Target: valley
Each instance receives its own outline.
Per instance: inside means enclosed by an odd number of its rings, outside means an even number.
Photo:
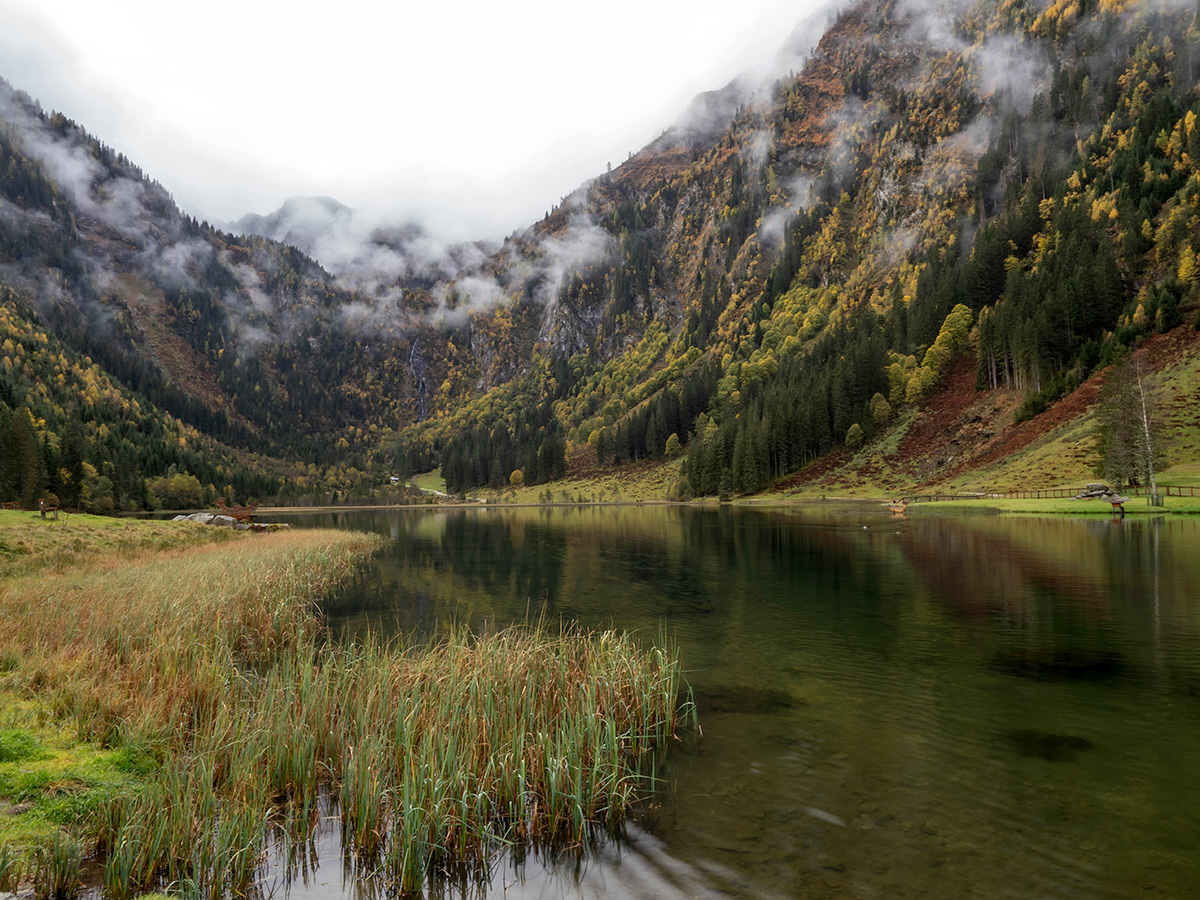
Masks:
[[[120,900],[159,890],[193,900],[287,892],[288,896],[655,897],[1185,897],[1198,872],[1190,834],[1198,785],[1185,775],[1199,687],[1200,623],[1195,594],[1200,448],[1200,10],[1171,0],[862,0],[833,7],[820,28],[804,8],[770,64],[701,95],[653,140],[546,205],[546,214],[498,239],[443,239],[431,220],[346,205],[320,191],[220,223],[198,216],[93,125],[44,108],[12,72],[0,75],[0,698],[0,891]],[[270,535],[161,519],[218,504],[272,517]],[[1091,481],[1109,484],[1120,499],[1069,499]],[[320,109],[321,138],[337,138],[337,110]]]

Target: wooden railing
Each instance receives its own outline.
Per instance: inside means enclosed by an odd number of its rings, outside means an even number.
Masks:
[[[1021,491],[957,493],[959,494],[942,493],[904,496],[910,502],[934,502],[952,500],[993,499],[1069,499],[1077,497],[1086,491],[1086,487],[1073,488],[1043,489]],[[1158,491],[1159,496],[1192,497],[1200,496],[1200,488],[1194,486],[1160,485]],[[1119,493],[1129,497],[1145,497],[1149,490],[1144,486],[1128,487]]]
[[[1194,486],[1160,485],[1158,489],[1159,496],[1195,497],[1200,496],[1200,489]],[[1148,493],[1148,489],[1144,486],[1140,486],[1127,489],[1126,493],[1130,493],[1136,496],[1144,496]]]
[[[902,498],[910,504],[959,500],[1047,499],[1074,499],[1087,491],[1086,486],[1072,488],[1060,488],[1017,491],[1000,491],[949,493],[904,494]],[[1171,485],[1162,485],[1158,487],[1159,497],[1200,497],[1200,487]],[[1127,498],[1147,496],[1148,490],[1143,486],[1127,488],[1120,493]],[[768,505],[780,502],[779,498],[750,498],[747,503]]]

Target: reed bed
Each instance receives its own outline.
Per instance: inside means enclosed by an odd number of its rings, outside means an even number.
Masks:
[[[89,740],[136,743],[162,762],[140,791],[119,795],[87,829],[104,861],[104,893],[115,900],[169,885],[197,899],[245,894],[260,874],[271,829],[297,847],[310,840],[324,807],[340,814],[346,856],[359,872],[377,874],[394,891],[413,891],[440,873],[483,870],[498,847],[536,844],[579,845],[593,828],[619,829],[629,806],[647,792],[653,767],[679,725],[681,678],[677,655],[614,632],[552,634],[540,627],[513,627],[479,637],[458,629],[423,647],[369,640],[348,646],[327,641],[314,602],[346,577],[374,545],[372,538],[341,532],[294,531],[91,567],[0,584],[0,650],[22,661],[7,677],[45,695]],[[40,892],[69,895],[72,843],[34,859]]]

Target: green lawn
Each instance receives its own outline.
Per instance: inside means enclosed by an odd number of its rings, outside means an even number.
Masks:
[[[156,760],[130,745],[106,749],[80,739],[69,721],[54,718],[44,703],[10,690],[0,688],[0,846],[31,848],[49,845],[60,829],[94,817],[117,792],[157,766]]]
[[[1109,502],[1097,500],[1046,499],[981,499],[977,500],[954,500],[911,504],[906,511],[908,515],[934,514],[950,510],[990,509],[1009,514],[1073,515],[1080,516],[1112,516],[1112,510]],[[1166,506],[1150,507],[1144,497],[1130,499],[1125,505],[1126,515],[1200,512],[1200,497],[1194,501],[1184,498],[1166,498]]]
[[[442,476],[440,467],[432,471],[414,475],[411,480],[412,484],[421,490],[430,491],[438,491],[443,493],[447,492],[445,481]]]
[[[79,514],[60,513],[59,519],[41,519],[37,512],[4,510],[0,512],[0,578],[100,557],[132,557],[151,552],[230,540],[238,534],[229,528],[218,528],[187,522],[137,520]]]

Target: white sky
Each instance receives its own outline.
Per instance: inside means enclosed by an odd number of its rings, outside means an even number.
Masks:
[[[164,0],[0,0],[0,77],[72,118],[165,185],[185,211],[202,218],[231,221],[250,211],[268,213],[289,196],[322,194],[361,208],[421,214],[467,237],[497,237],[535,220],[585,180],[648,143],[676,118],[695,94],[720,87],[744,70],[767,67],[796,24],[831,0],[615,0],[589,7],[563,0],[433,2],[350,0],[316,5],[302,0],[248,0],[193,3]]]

